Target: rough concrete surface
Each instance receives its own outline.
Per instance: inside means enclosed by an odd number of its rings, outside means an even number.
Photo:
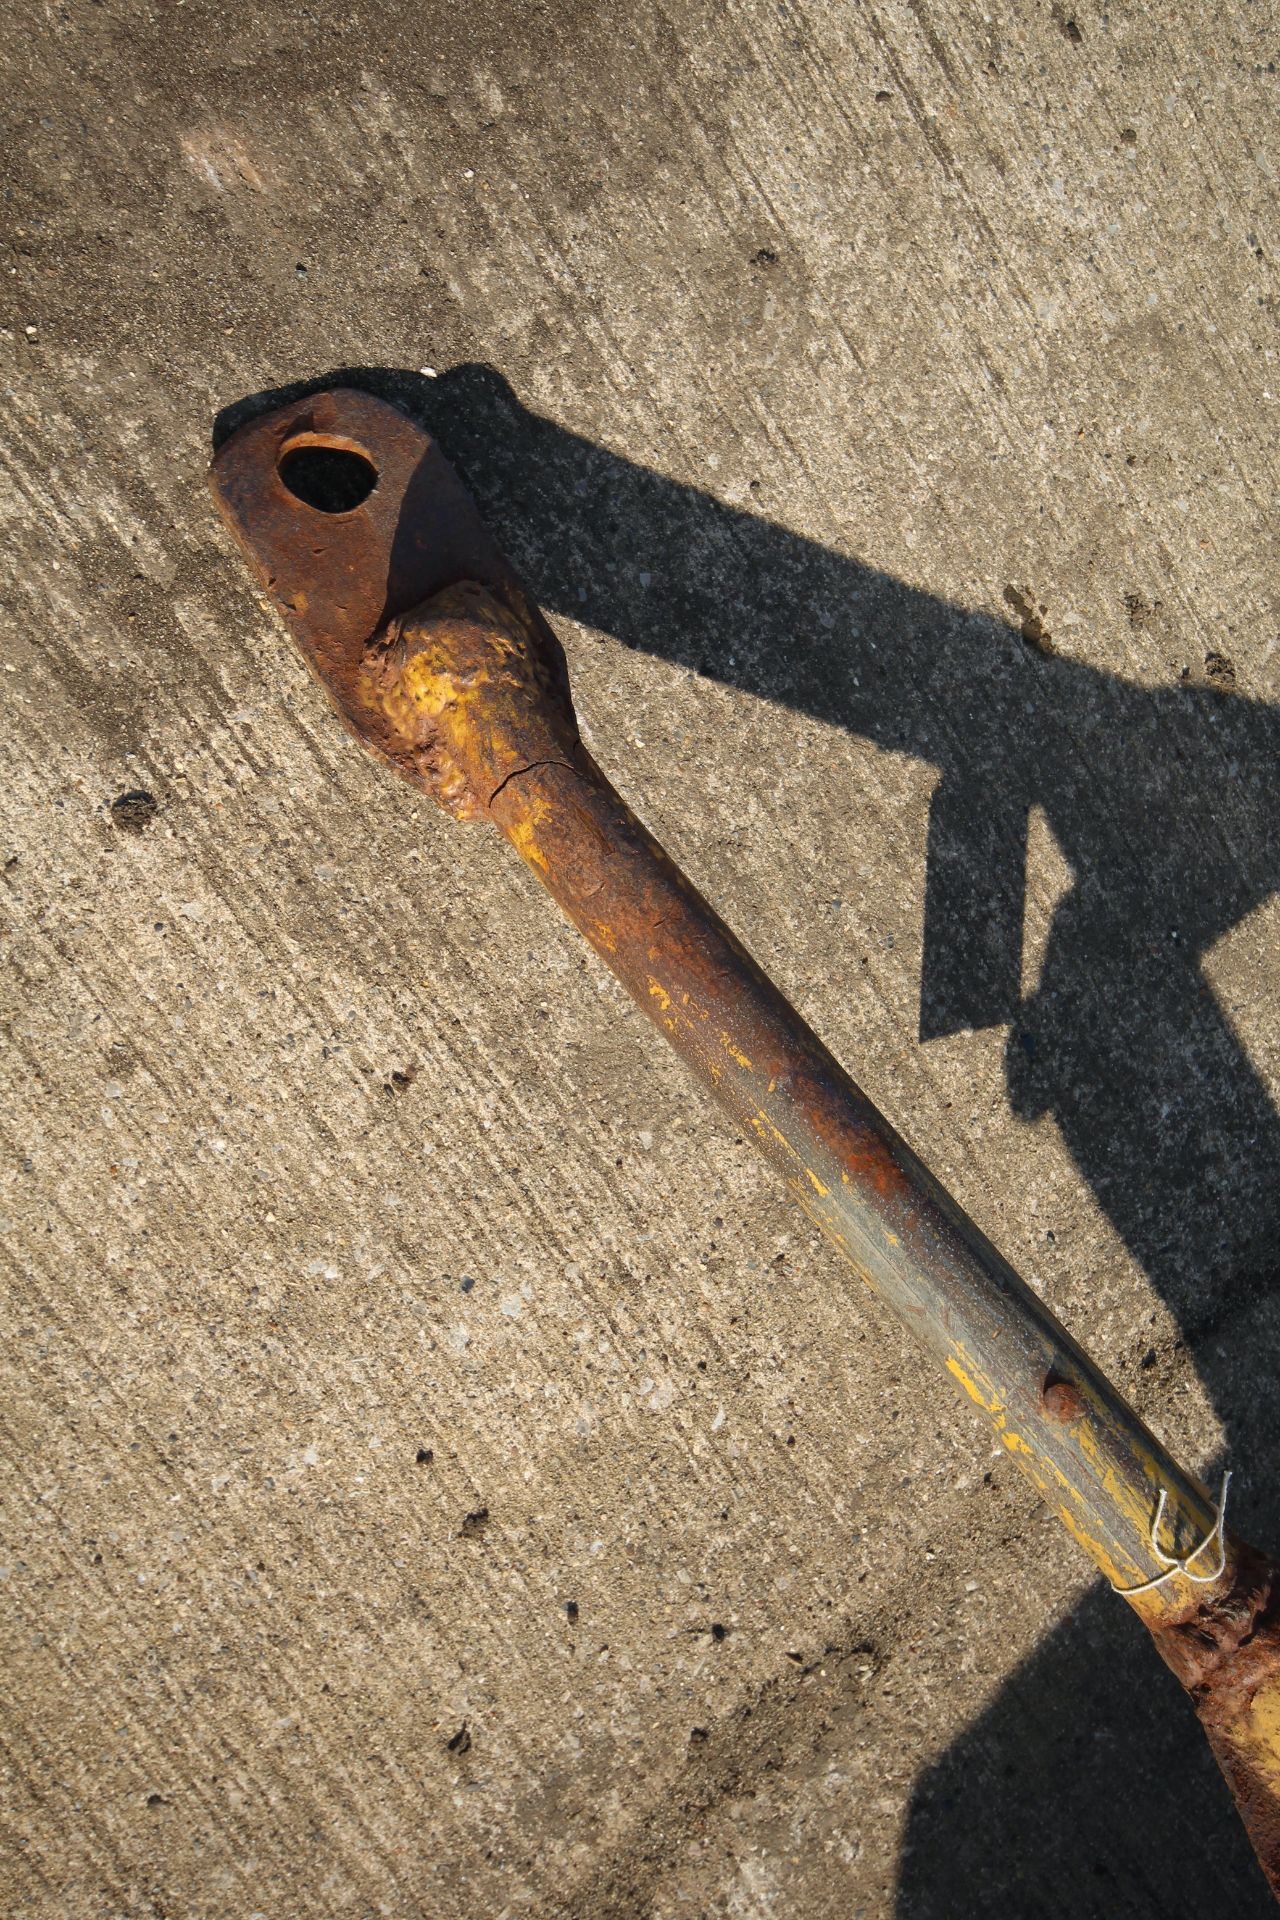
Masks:
[[[1270,5],[964,8],[933,0],[715,6],[136,4],[12,7],[4,37],[4,898],[2,1902],[14,1920],[483,1915],[856,1917],[1262,1915],[1269,1902],[1188,1707],[1121,1603],[1102,1590],[962,1402],[849,1279],[498,843],[432,812],[343,736],[217,526],[203,478],[213,439],[263,394],[344,369],[432,423],[563,636],[594,751],[716,904],[974,1215],[1194,1466],[1235,1466],[1238,1525],[1275,1548],[1280,1120],[1280,621],[1273,557],[1277,411],[1276,12]]]

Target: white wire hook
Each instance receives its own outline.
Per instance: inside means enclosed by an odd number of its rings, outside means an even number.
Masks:
[[[1184,1558],[1166,1555],[1158,1543],[1158,1534],[1168,1500],[1167,1488],[1161,1487],[1155,1515],[1150,1531],[1150,1548],[1154,1558],[1165,1568],[1161,1573],[1132,1588],[1112,1587],[1121,1597],[1131,1597],[1155,1589],[1177,1574],[1196,1584],[1210,1584],[1220,1578],[1226,1566],[1225,1513],[1232,1474],[1229,1470],[1224,1474],[1214,1525],[1200,1543]],[[1190,1566],[1210,1545],[1216,1537],[1218,1541],[1218,1558],[1216,1567],[1209,1573],[1194,1573]]]

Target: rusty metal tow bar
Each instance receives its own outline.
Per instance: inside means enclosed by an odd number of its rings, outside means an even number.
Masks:
[[[351,729],[392,767],[461,820],[487,820],[498,829],[738,1127],[749,1131],[804,1209],[993,1423],[1001,1442],[1144,1625],[1193,1701],[1270,1883],[1280,1897],[1280,1567],[1228,1530],[1221,1501],[1174,1461],[1084,1351],[955,1204],[656,843],[580,742],[561,646],[490,538],[470,497],[429,436],[398,411],[360,391],[337,389],[308,397],[240,428],[214,458],[210,481],[220,509],[298,645]],[[327,462],[350,492],[321,500],[309,468]]]

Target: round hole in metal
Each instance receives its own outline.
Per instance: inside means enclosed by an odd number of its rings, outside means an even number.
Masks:
[[[280,479],[288,491],[309,507],[329,515],[350,512],[363,503],[378,483],[378,470],[367,456],[350,446],[328,445],[321,442],[308,442],[287,447],[278,463]]]

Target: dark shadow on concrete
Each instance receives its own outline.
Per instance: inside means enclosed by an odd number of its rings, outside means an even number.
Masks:
[[[995,1915],[1015,1920],[1144,1920],[1193,1912],[1210,1920],[1264,1920],[1276,1911],[1223,1781],[1188,1703],[1121,1602],[1099,1585],[1001,1689],[995,1702],[916,1783],[900,1865],[897,1912],[901,1920],[964,1920]]]
[[[434,431],[538,601],[642,649],[927,761],[939,772],[928,832],[920,1038],[1008,1022],[1007,1083],[1017,1112],[1052,1115],[1100,1203],[1173,1312],[1220,1415],[1245,1496],[1237,1508],[1265,1547],[1280,1529],[1280,1494],[1271,1493],[1276,1339],[1259,1337],[1280,1279],[1280,1119],[1199,970],[1205,950],[1280,885],[1280,709],[1201,684],[1146,691],[1055,654],[1001,621],[968,613],[771,523],[668,480],[525,410],[492,369],[465,365],[436,381],[389,369],[351,369],[244,401],[218,417],[216,442],[252,414],[323,385],[356,384],[399,404]],[[1240,1918],[1274,1911],[1189,1709],[1122,1605],[1099,1591],[1037,1653],[980,1721],[922,1781],[912,1810],[899,1899],[904,1920],[977,1914],[1147,1916],[1179,1907]],[[1040,806],[1076,878],[1055,914],[1039,984],[1028,1000],[1020,992],[1027,818]]]

